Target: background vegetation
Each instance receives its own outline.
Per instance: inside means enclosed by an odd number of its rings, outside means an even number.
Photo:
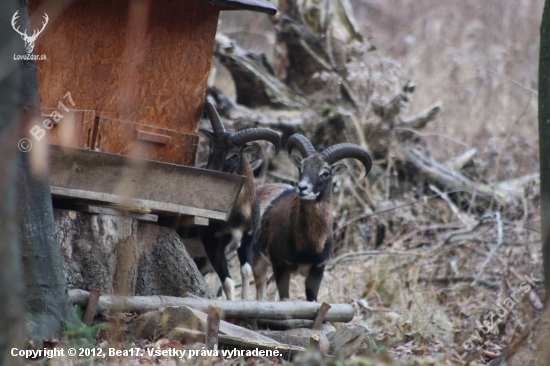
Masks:
[[[455,194],[434,197],[437,188],[403,176],[403,171],[386,159],[379,160],[366,182],[359,180],[360,172],[350,165],[351,173],[338,179],[335,185],[336,248],[320,292],[320,301],[354,303],[357,309],[356,321],[372,329],[373,351],[385,349],[398,360],[426,354],[449,360],[452,349],[462,355],[461,345],[483,321],[484,316],[518,288],[526,273],[541,279],[541,257],[538,198],[537,84],[539,31],[543,0],[441,2],[432,0],[402,1],[354,0],[352,4],[361,32],[377,49],[367,53],[352,77],[373,86],[369,100],[390,99],[411,79],[416,85],[413,99],[402,112],[412,116],[438,100],[444,109],[437,119],[420,132],[423,146],[437,162],[445,163],[473,148],[478,150],[472,164],[460,171],[480,183],[518,183],[515,187],[520,196],[515,204],[498,205],[493,202],[475,203],[472,196]],[[500,325],[474,342],[476,348],[466,359],[488,362],[516,337],[522,333],[540,311],[541,285],[521,301]],[[235,40],[242,48],[266,53],[268,60],[276,62],[275,33],[271,23],[255,14],[225,12],[219,30]],[[283,156],[272,161],[274,169],[266,181],[291,181],[297,174]],[[234,99],[235,89],[230,75],[221,64],[215,62],[215,85]],[[292,286],[294,297],[303,298],[303,279],[297,276]],[[361,123],[364,127],[376,122],[378,117],[368,108]],[[513,180],[523,177],[521,184]]]

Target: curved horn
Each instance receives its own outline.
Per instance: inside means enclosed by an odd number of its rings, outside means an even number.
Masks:
[[[281,138],[279,134],[271,129],[265,128],[250,128],[245,130],[238,132],[232,135],[230,139],[233,144],[240,146],[252,141],[261,140],[265,140],[270,142],[274,145],[276,149],[277,154],[282,144]]]
[[[309,140],[305,136],[298,134],[293,134],[287,141],[287,151],[289,155],[291,154],[293,149],[296,148],[299,150],[303,158],[316,153],[315,149]]]
[[[370,172],[372,165],[372,160],[369,153],[363,148],[357,145],[349,143],[343,143],[335,145],[324,150],[321,154],[330,165],[334,164],[336,162],[345,158],[354,158],[358,160],[365,166],[366,172],[365,176]]]
[[[211,123],[213,129],[214,135],[218,135],[224,133],[225,129],[220,118],[218,113],[212,103],[208,100],[205,101],[207,115]]]

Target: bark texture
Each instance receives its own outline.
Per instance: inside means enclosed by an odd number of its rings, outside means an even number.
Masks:
[[[47,339],[60,338],[65,323],[73,323],[76,319],[76,314],[69,301],[62,269],[62,264],[59,248],[56,242],[49,178],[46,173],[39,176],[32,173],[30,163],[30,153],[21,153],[17,178],[17,216],[23,263],[24,276],[27,293],[27,304],[29,336],[34,339]],[[40,105],[36,67],[35,61],[19,61],[22,74],[22,92],[20,122],[24,129],[28,131],[33,119],[40,116]],[[20,4],[19,10],[21,27],[30,29],[26,6]]]
[[[17,141],[20,137],[20,127],[15,123],[20,95],[21,75],[17,62],[6,57],[2,62],[2,67],[0,71],[0,157],[0,222],[0,276],[0,365],[22,365],[23,359],[16,357],[12,357],[9,352],[11,348],[22,348],[25,337],[24,308],[24,294],[16,220],[16,164]],[[8,55],[24,51],[22,42],[18,43],[10,24],[10,19],[16,8],[16,0],[8,0],[0,2],[0,51]]]
[[[491,366],[517,366],[530,365],[537,366],[548,365],[550,358],[550,239],[550,114],[550,1],[546,0],[544,6],[541,27],[539,66],[539,122],[540,186],[541,234],[543,257],[543,264],[545,291],[544,311],[541,315],[525,333],[523,337],[515,340],[501,356],[491,362]]]
[[[539,119],[538,123],[539,129],[540,180],[540,185],[541,233],[546,293],[545,298],[545,305],[547,308],[550,303],[550,1],[546,1],[544,7],[541,28],[541,40],[539,66]]]
[[[185,248],[176,232],[168,228],[126,217],[97,214],[87,214],[74,211],[56,209],[54,212],[56,229],[63,255],[65,277],[69,287],[82,289],[97,288],[104,294],[129,295],[157,295],[180,296],[191,294],[212,299],[213,295]]]

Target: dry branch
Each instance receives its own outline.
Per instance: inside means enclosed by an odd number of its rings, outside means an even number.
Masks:
[[[445,190],[472,192],[477,192],[477,197],[490,202],[493,195],[497,203],[501,206],[508,206],[514,204],[518,198],[512,192],[503,190],[484,183],[478,183],[457,172],[452,171],[443,165],[433,160],[431,157],[424,154],[411,146],[404,146],[402,147],[396,146],[395,151],[400,160],[414,165],[419,170],[419,174],[428,182],[440,187],[445,187]]]
[[[164,296],[134,296],[122,297],[106,295],[99,298],[98,311],[118,311],[142,313],[168,307],[187,306],[207,313],[209,305],[219,307],[226,318],[245,319],[264,319],[277,320],[300,319],[314,319],[322,304],[295,300],[280,302],[254,301],[250,300],[242,301],[233,301],[211,300],[194,297],[187,297],[183,298]],[[348,322],[352,320],[355,314],[354,308],[348,304],[332,304],[326,316],[325,320],[329,322]],[[84,307],[88,304],[89,292],[82,290],[74,289],[69,291],[69,296],[72,303]]]
[[[407,118],[401,121],[400,127],[404,127],[416,129],[423,129],[429,122],[434,121],[442,110],[442,106],[441,102],[437,102],[427,108],[416,115]]]
[[[453,171],[459,171],[464,167],[473,161],[474,158],[477,153],[477,149],[473,148],[474,149],[470,149],[464,153],[447,162],[446,165]]]

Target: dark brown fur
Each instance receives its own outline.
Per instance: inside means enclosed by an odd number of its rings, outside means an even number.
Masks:
[[[271,264],[275,272],[279,272],[283,282],[279,291],[281,299],[288,297],[288,287],[286,279],[290,273],[304,268],[309,272],[308,279],[313,272],[315,276],[321,275],[326,262],[330,257],[333,245],[332,234],[332,227],[333,221],[331,203],[332,192],[330,188],[325,190],[322,196],[315,200],[301,200],[296,193],[296,189],[290,186],[281,184],[267,184],[257,188],[256,193],[260,203],[261,218],[255,237],[255,242],[253,250],[253,271],[255,276],[258,298],[263,299],[265,292],[266,267]],[[306,289],[306,295],[310,301],[315,301],[320,280],[316,284],[312,284],[310,289]],[[309,282],[315,282],[311,278]]]

